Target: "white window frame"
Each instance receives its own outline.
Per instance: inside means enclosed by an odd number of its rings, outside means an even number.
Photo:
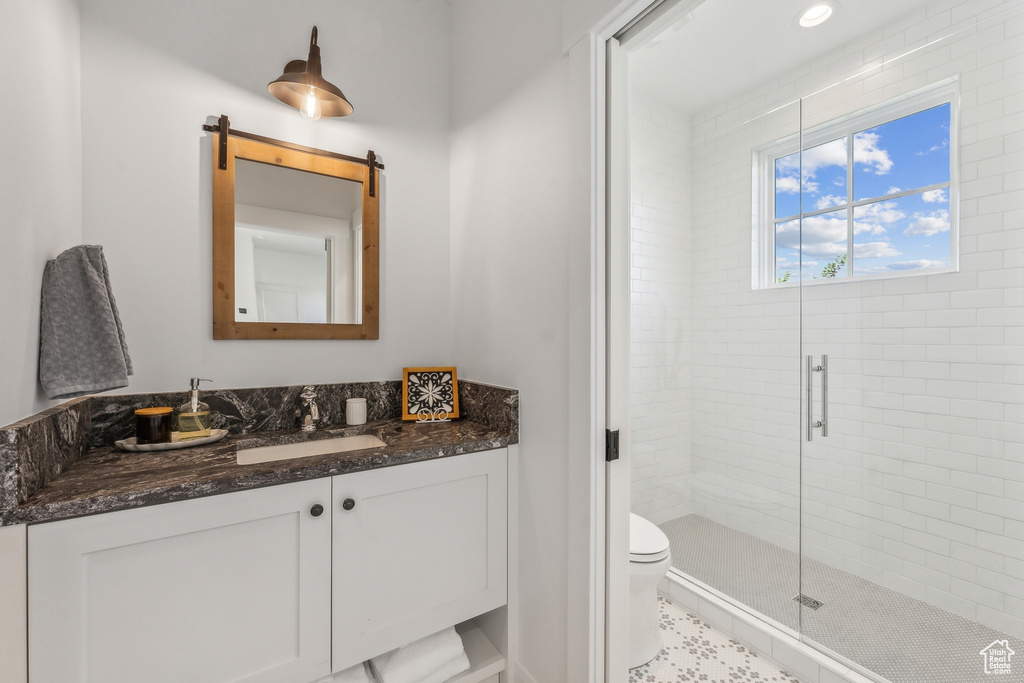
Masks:
[[[807,130],[802,135],[804,150],[884,124],[944,104],[950,104],[949,154],[950,158],[950,182],[855,201],[844,205],[847,210],[849,269],[844,277],[804,280],[803,284],[831,284],[863,280],[899,278],[959,271],[959,194],[958,190],[959,110],[958,79],[952,78]],[[859,206],[902,198],[932,189],[948,189],[949,194],[950,236],[949,266],[872,274],[853,274],[853,233],[851,227],[854,211]],[[755,268],[753,283],[756,288],[791,287],[801,284],[800,273],[786,283],[776,283],[775,206],[775,160],[796,153],[801,145],[801,136],[796,134],[755,150],[753,162],[755,172],[754,189],[756,202],[754,233],[756,243],[753,252]],[[788,220],[800,219],[839,210],[836,206],[818,210],[804,211]],[[847,194],[852,197],[854,166],[851,157],[847,166]],[[848,153],[852,158],[853,146],[848,144]]]

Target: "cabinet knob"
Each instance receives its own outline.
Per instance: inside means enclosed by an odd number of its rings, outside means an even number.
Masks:
[[[310,514],[314,517],[319,517],[324,511],[324,507],[320,504],[314,504],[310,510]]]
[[[355,507],[355,503],[354,499],[346,498],[343,502],[342,506],[344,510],[348,511],[353,509]]]

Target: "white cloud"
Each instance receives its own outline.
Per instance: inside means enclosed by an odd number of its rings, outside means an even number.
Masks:
[[[803,219],[803,255],[813,257],[818,256],[833,257],[847,252],[847,223],[845,217],[825,216],[815,216]],[[800,225],[798,221],[791,221],[779,226],[776,233],[776,244],[784,248],[799,249],[801,238]]]
[[[854,220],[854,234],[857,235],[868,233],[875,235],[882,235],[886,234],[887,230],[885,226],[878,223],[859,221]]]
[[[776,190],[794,194],[799,191],[799,186],[796,181],[801,163],[803,167],[803,188],[806,193],[817,193],[819,186],[815,179],[818,171],[823,168],[830,166],[846,167],[847,159],[847,144],[846,137],[808,149],[804,150],[801,161],[800,155],[795,153],[777,160],[776,181]],[[788,181],[783,188],[781,182],[784,178]]]
[[[855,220],[872,220],[887,224],[896,222],[906,217],[905,213],[899,210],[897,202],[893,201],[887,202],[878,202],[861,206],[855,209]]]
[[[873,242],[854,244],[854,256],[858,259],[862,259],[879,258],[897,256],[902,254],[893,245],[885,241]]]
[[[796,177],[780,176],[776,178],[776,192],[781,192],[789,194],[797,194],[800,189],[799,184]]]
[[[845,167],[847,160],[847,141],[845,137],[805,150],[803,154],[803,164],[805,172],[815,173],[821,168],[829,166]]]
[[[805,243],[804,248],[804,255],[812,257],[823,257],[830,260],[847,252],[847,246],[845,242],[840,243]],[[817,263],[812,261],[805,261],[805,265],[811,265]]]
[[[825,195],[817,199],[816,204],[816,209],[819,210],[835,206],[839,206],[846,203],[846,196],[830,195]]]
[[[855,163],[873,166],[875,175],[883,175],[889,172],[894,164],[887,151],[878,147],[880,137],[877,133],[869,132],[863,132],[854,135],[854,155]]]
[[[945,210],[941,210],[928,214],[915,213],[914,220],[911,224],[903,233],[905,235],[915,235],[932,236],[941,232],[948,232],[950,228],[949,217],[949,212]]]
[[[922,194],[922,200],[929,203],[946,202],[947,200],[946,189],[938,189],[936,190],[927,191]]]
[[[890,186],[887,191],[886,194],[896,194],[902,191],[901,188],[894,186]]]
[[[894,223],[906,217],[905,213],[899,210],[896,202],[892,201],[888,202],[879,202],[855,208],[854,235],[867,233],[878,235],[884,235],[887,231],[886,225]]]
[[[899,271],[923,269],[934,268],[948,266],[948,261],[940,260],[919,259],[915,260],[893,263],[887,265],[885,269]]]
[[[949,142],[948,138],[938,145],[934,145],[924,152],[917,152],[916,154],[920,156],[926,155],[936,151],[945,149],[949,146]],[[942,128],[948,131],[948,129],[944,124]]]

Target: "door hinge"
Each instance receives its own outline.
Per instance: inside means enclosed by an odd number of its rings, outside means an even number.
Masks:
[[[619,430],[606,430],[606,449],[605,458],[608,463],[616,460],[619,458]]]

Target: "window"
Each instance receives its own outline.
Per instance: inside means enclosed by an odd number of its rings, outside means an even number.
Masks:
[[[761,210],[759,234],[762,288],[818,280],[843,280],[956,270],[955,179],[955,86],[950,84],[804,132],[802,159],[798,139],[784,140],[758,152]]]

